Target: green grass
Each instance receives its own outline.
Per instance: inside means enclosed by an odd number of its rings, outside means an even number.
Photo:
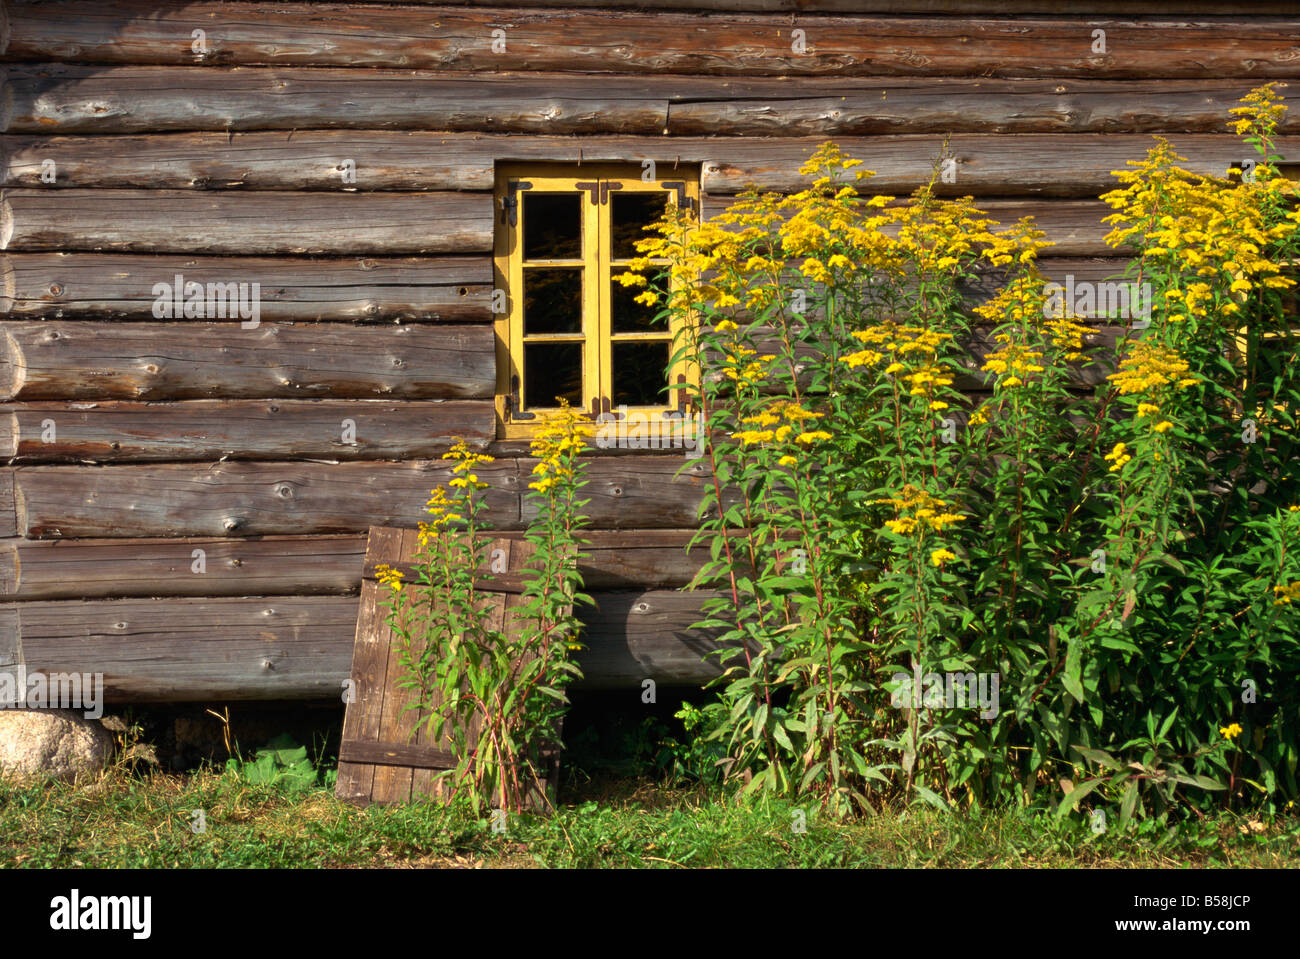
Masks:
[[[244,776],[205,771],[190,775],[130,775],[115,769],[90,783],[19,786],[0,783],[0,866],[7,867],[536,867],[1159,867],[1197,866],[1283,867],[1300,865],[1300,819],[1291,817],[1270,822],[1229,813],[1175,827],[1143,822],[1124,835],[1113,831],[1095,837],[1084,821],[1055,824],[1049,817],[1021,811],[947,815],[930,810],[901,811],[844,824],[809,817],[805,834],[793,831],[794,806],[778,803],[742,807],[705,792],[661,787],[639,779],[587,785],[583,797],[548,817],[513,817],[505,834],[493,834],[488,821],[459,808],[450,811],[424,804],[360,810],[335,800],[330,789],[291,782],[251,783]],[[195,809],[204,809],[207,830],[199,835],[190,829]]]

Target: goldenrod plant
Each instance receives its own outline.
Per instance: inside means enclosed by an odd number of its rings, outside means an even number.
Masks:
[[[698,538],[711,552],[693,586],[718,590],[701,625],[719,630],[725,672],[699,730],[726,750],[723,767],[744,792],[813,798],[834,815],[916,800],[946,809],[1010,802],[1053,805],[1063,816],[1083,802],[1129,817],[1215,803],[1278,806],[1295,797],[1300,721],[1298,621],[1300,494],[1291,464],[1300,398],[1300,356],[1282,298],[1296,254],[1296,186],[1278,176],[1270,146],[1282,108],[1265,86],[1243,100],[1234,127],[1261,155],[1250,176],[1231,178],[1189,173],[1165,140],[1118,178],[1109,242],[1139,254],[1100,310],[1084,316],[1038,268],[1045,237],[1029,219],[1001,228],[966,198],[940,198],[933,179],[906,199],[868,194],[870,172],[828,143],[803,166],[812,186],[790,197],[748,191],[728,211],[703,223],[669,210],[621,281],[684,323],[676,351],[704,371],[691,399],[708,423],[714,487],[703,504]]]
[[[580,648],[575,604],[588,602],[578,567],[585,517],[581,514],[585,445],[580,415],[561,401],[561,410],[545,422],[530,445],[537,461],[524,503],[529,522],[525,538],[535,548],[521,570],[494,568],[482,514],[481,492],[488,487],[475,470],[493,459],[458,442],[444,458],[454,461],[448,486],[433,489],[420,531],[414,578],[408,582],[399,570],[381,568],[381,581],[390,589],[389,617],[404,672],[398,686],[411,691],[427,742],[449,741],[458,765],[446,773],[448,799],[464,791],[477,809],[489,806],[513,812],[550,804],[554,798],[544,786],[561,744],[561,723],[569,703],[565,687],[582,676],[573,656]],[[504,620],[482,594],[492,589],[493,572],[523,576],[522,601],[505,609]]]

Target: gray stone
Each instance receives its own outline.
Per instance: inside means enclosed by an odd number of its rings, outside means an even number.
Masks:
[[[20,781],[49,778],[71,780],[80,773],[95,774],[103,769],[113,751],[113,737],[98,721],[88,720],[73,710],[50,710],[0,709],[0,777]]]

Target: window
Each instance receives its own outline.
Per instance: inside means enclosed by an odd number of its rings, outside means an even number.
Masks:
[[[538,414],[558,407],[557,397],[595,417],[603,412],[618,416],[623,408],[656,417],[684,408],[685,391],[667,388],[686,381],[684,364],[670,364],[676,330],[654,318],[659,308],[635,302],[641,290],[613,281],[636,254],[635,242],[670,204],[698,204],[698,174],[688,175],[677,167],[666,177],[643,181],[641,165],[586,164],[557,166],[505,165],[497,167],[495,257],[498,287],[505,291],[505,311],[497,317],[498,369],[497,404],[499,437],[525,439],[540,420]]]

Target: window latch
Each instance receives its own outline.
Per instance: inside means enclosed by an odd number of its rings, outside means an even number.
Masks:
[[[695,204],[695,200],[687,195],[687,184],[683,181],[665,181],[660,184],[664,189],[677,191],[676,202],[677,206],[691,212],[697,212]]]
[[[536,419],[536,414],[522,411],[519,396],[520,380],[518,375],[511,375],[511,391],[505,398],[505,409],[507,421],[524,421]]]
[[[519,191],[530,189],[533,183],[527,181],[512,181],[507,184],[507,195],[502,198],[502,225],[507,223],[512,227],[517,225],[519,201],[516,195]]]

